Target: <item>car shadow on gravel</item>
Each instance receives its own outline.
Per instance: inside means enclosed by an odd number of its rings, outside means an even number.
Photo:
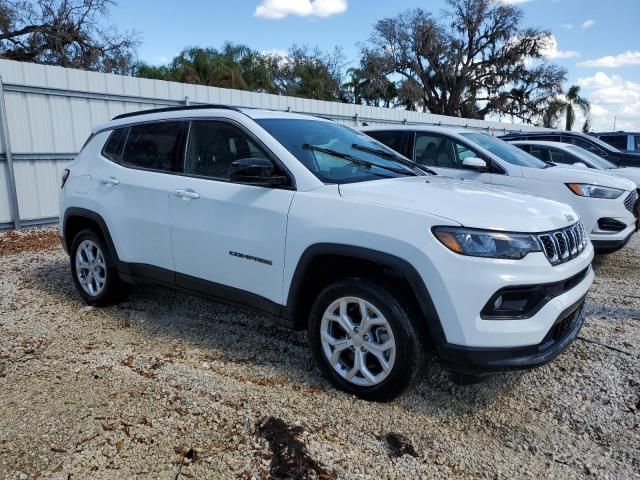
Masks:
[[[230,362],[246,366],[246,376],[238,379],[267,386],[277,386],[286,383],[308,389],[314,394],[321,391],[331,395],[345,395],[336,391],[321,376],[312,359],[305,332],[297,332],[273,325],[264,317],[236,308],[163,287],[138,287],[133,290],[125,301],[111,307],[95,310],[107,313],[104,319],[111,327],[144,329],[144,334],[168,344],[175,340],[186,342],[200,352],[205,352],[198,360],[202,362]],[[520,374],[502,375],[490,378],[482,383],[468,386],[456,386],[450,381],[449,376],[433,359],[427,366],[424,379],[411,391],[398,401],[411,409],[419,409],[436,416],[464,414],[475,409],[485,407],[512,389],[519,382]],[[23,279],[26,284],[64,303],[69,302],[78,308],[94,309],[84,306],[70,278],[68,262],[51,260],[31,270]],[[136,365],[134,370],[151,376],[156,365],[146,369]],[[134,368],[135,359],[126,357],[124,364]],[[269,372],[264,379],[265,370]]]
[[[626,321],[633,320],[640,320],[640,309],[621,305],[603,305],[603,304],[587,302],[585,311],[586,315],[594,315],[606,318],[607,319],[618,319]],[[640,298],[639,296],[634,298]]]

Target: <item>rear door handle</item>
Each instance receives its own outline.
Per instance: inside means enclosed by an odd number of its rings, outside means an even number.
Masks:
[[[105,177],[100,180],[102,184],[116,186],[114,185],[119,185],[120,182],[114,177]]]
[[[199,194],[191,190],[176,190],[175,193],[178,197],[186,199],[197,199],[201,198]]]

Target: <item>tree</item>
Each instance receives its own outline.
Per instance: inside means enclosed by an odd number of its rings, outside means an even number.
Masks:
[[[317,49],[311,50],[305,47],[293,46],[286,55],[268,54],[256,51],[245,45],[226,43],[221,49],[192,47],[185,49],[166,66],[153,66],[142,63],[136,65],[134,69],[135,76],[226,88],[288,95],[314,99],[347,102],[347,93],[341,86],[343,59],[339,49],[327,55]]]
[[[350,92],[354,103],[372,106],[391,107],[398,94],[397,87],[395,83],[388,79],[384,72],[385,68],[380,62],[384,60],[373,56],[361,60],[359,68],[348,69],[347,74],[351,79],[342,86]]]
[[[543,115],[543,126],[551,128],[556,128],[562,116],[565,116],[565,129],[568,131],[572,130],[576,119],[576,109],[580,110],[587,117],[590,111],[590,104],[588,100],[580,96],[580,87],[576,85],[572,85],[566,93],[558,96],[549,101],[548,106]],[[590,128],[588,117],[583,128]]]
[[[385,75],[390,78],[401,78],[407,92],[417,96],[405,96],[402,103],[409,103],[431,113],[482,118],[492,113],[505,113],[531,123],[542,115],[548,98],[558,93],[567,73],[563,69],[545,62],[543,53],[551,33],[533,28],[520,29],[522,10],[511,5],[491,0],[447,0],[448,9],[441,22],[422,9],[409,10],[397,16],[377,21],[368,43],[363,49],[363,58],[379,57],[383,59],[381,64],[386,66]]]
[[[195,47],[185,49],[171,61],[169,65],[161,66],[153,66],[142,63],[136,65],[134,72],[135,76],[226,88],[272,93],[276,93],[276,88],[271,79],[270,74],[266,61],[260,53],[244,45],[225,43],[221,50]]]
[[[110,0],[50,0],[20,1],[0,0],[0,57],[8,59],[121,74],[129,73],[134,61],[138,41],[135,33],[119,34],[114,26],[101,26],[101,18],[108,15],[109,7],[116,4]]]
[[[347,102],[349,99],[347,93],[342,87],[342,73],[344,58],[341,50],[337,49],[330,53],[323,53],[317,48],[311,50],[307,47],[301,47],[294,45],[290,49],[287,55],[266,55],[270,66],[271,77],[280,94],[320,100]]]

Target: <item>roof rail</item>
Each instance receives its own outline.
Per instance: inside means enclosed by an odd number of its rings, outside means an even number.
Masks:
[[[144,110],[121,114],[114,117],[112,120],[127,118],[142,115],[157,113],[162,113],[176,111],[210,109],[226,109],[240,112],[239,108],[233,106],[216,104],[204,104],[200,105],[191,105],[168,107]]]

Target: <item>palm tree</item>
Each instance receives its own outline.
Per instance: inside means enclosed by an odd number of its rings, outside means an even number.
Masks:
[[[548,128],[554,128],[559,120],[561,116],[565,115],[565,128],[568,132],[572,129],[576,119],[576,108],[580,110],[586,117],[590,111],[590,104],[588,100],[580,96],[580,87],[576,85],[572,85],[567,92],[562,98],[555,98],[550,101],[543,115],[543,125]]]

